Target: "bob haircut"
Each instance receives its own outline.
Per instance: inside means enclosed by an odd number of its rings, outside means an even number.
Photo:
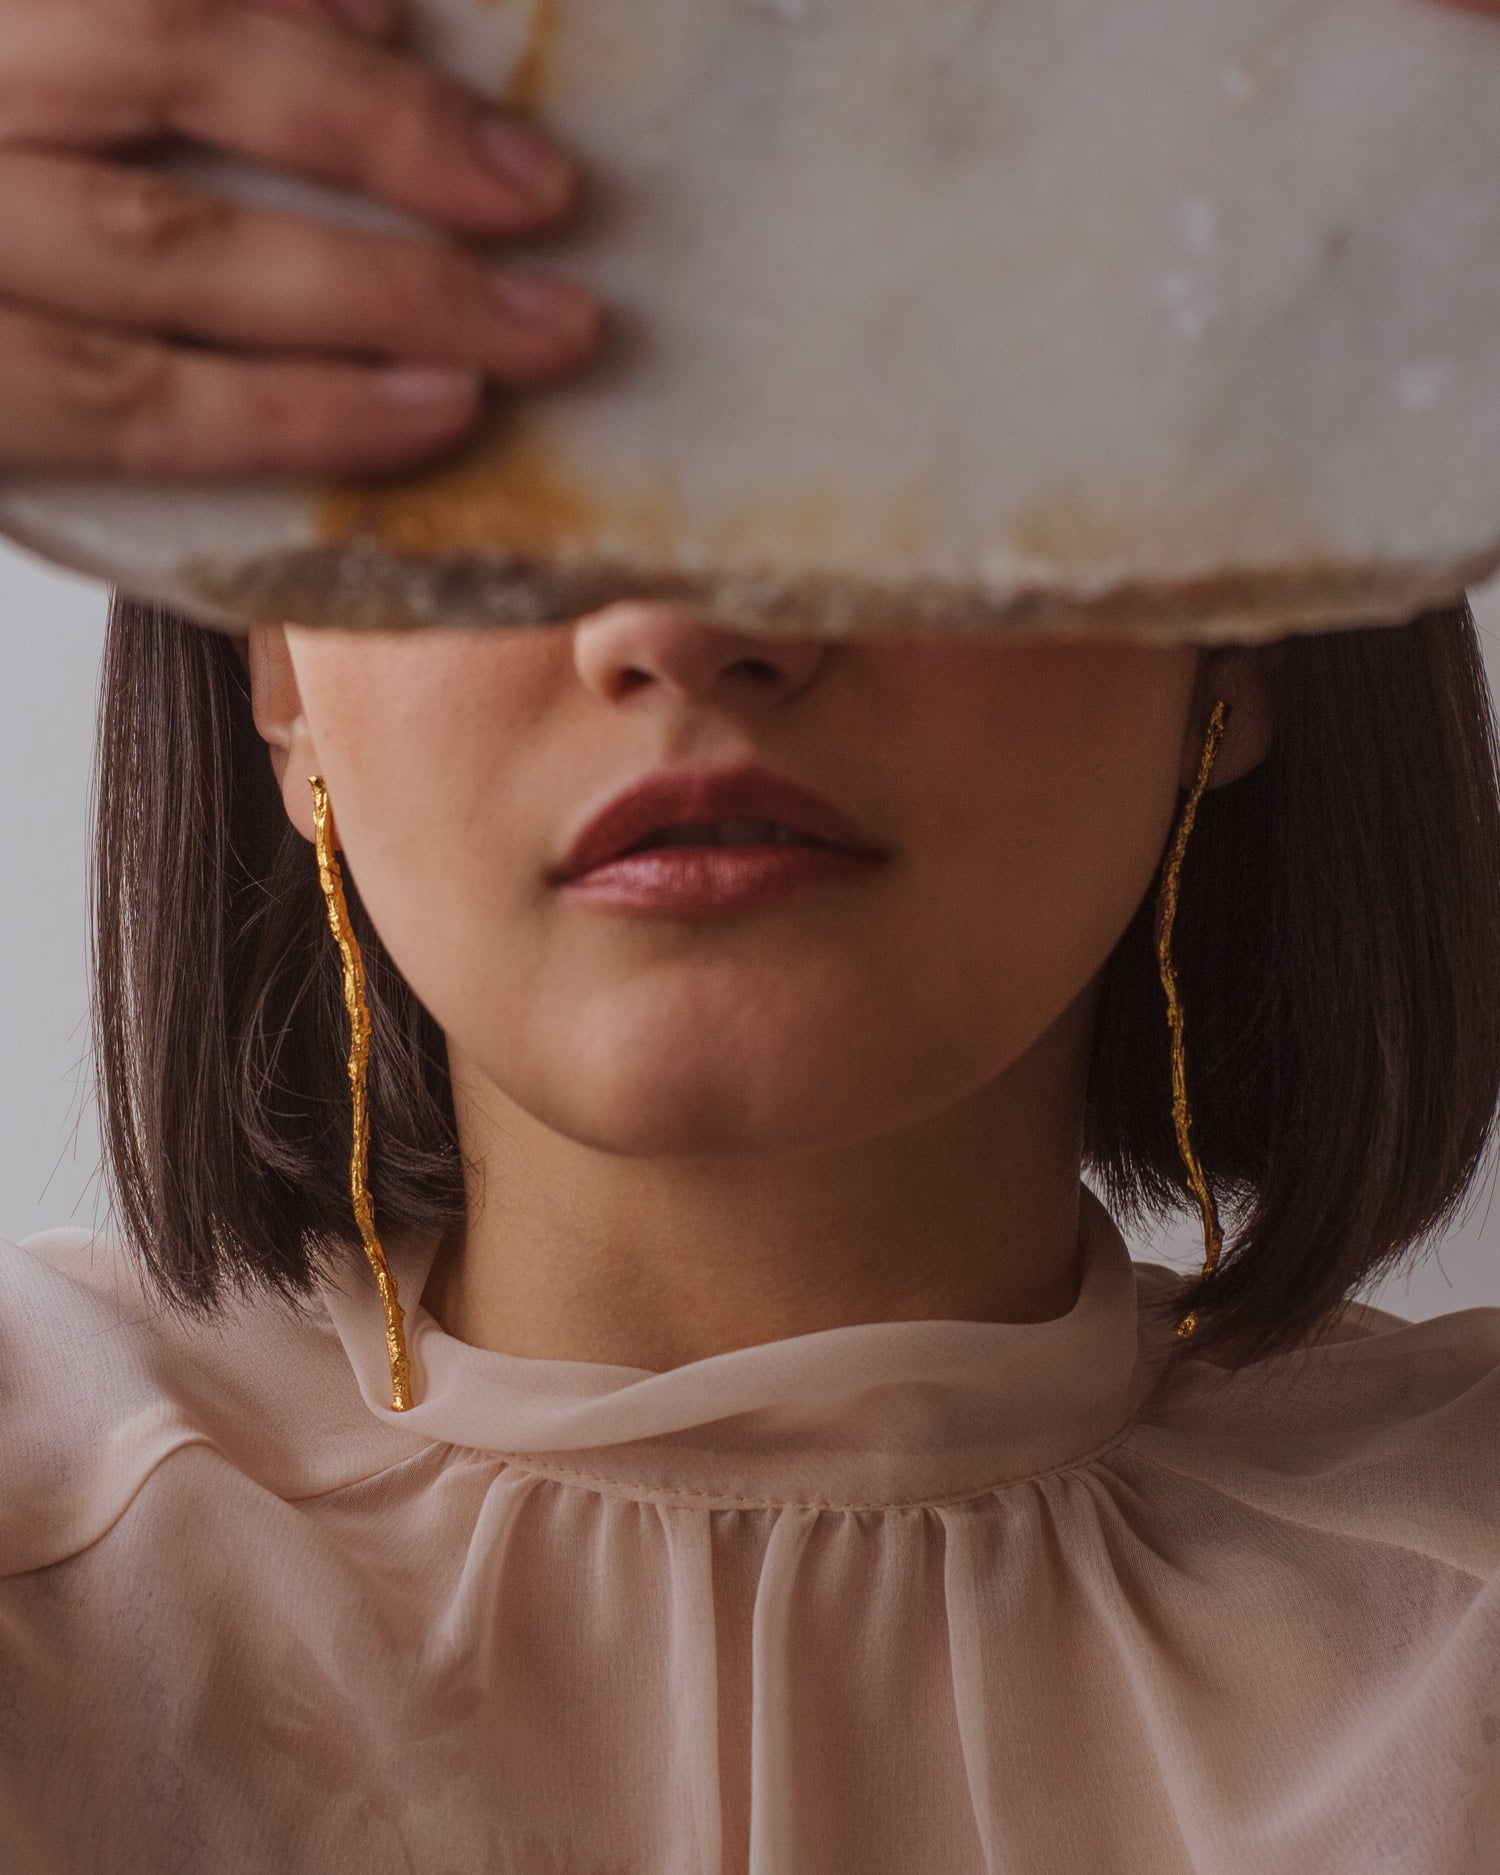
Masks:
[[[1272,749],[1257,770],[1205,796],[1183,869],[1174,951],[1183,998],[1194,1140],[1228,1227],[1219,1271],[1174,1285],[1171,1306],[1199,1312],[1191,1352],[1236,1367],[1320,1336],[1346,1298],[1451,1219],[1486,1156],[1500,1083],[1500,815],[1494,723],[1472,615],[1463,603],[1405,624],[1283,639],[1262,651],[1273,711]],[[170,1306],[210,1314],[230,1291],[270,1290],[300,1308],[322,1278],[360,1250],[348,1187],[347,1029],[339,969],[309,849],[285,818],[233,641],[148,604],[115,602],[105,652],[96,779],[94,1016],[108,1180],[116,1218]],[[1085,1117],[1085,1168],[1116,1217],[1135,1223],[1190,1206],[1172,1124],[1168,1033],[1148,893],[1103,969]],[[392,964],[348,880],[349,907],[364,951],[372,1022],[370,1187],[385,1236],[462,1224],[464,1187],[442,1034]]]

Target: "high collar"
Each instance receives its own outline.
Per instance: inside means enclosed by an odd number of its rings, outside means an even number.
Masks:
[[[1083,1188],[1083,1282],[1072,1310],[1052,1320],[1021,1324],[945,1320],[885,1321],[816,1331],[716,1354],[663,1372],[628,1366],[511,1355],[472,1346],[447,1333],[419,1301],[437,1250],[433,1239],[389,1252],[405,1311],[415,1406],[400,1415],[392,1411],[381,1307],[367,1266],[357,1263],[325,1291],[330,1315],[371,1413],[408,1433],[505,1457],[531,1469],[616,1494],[722,1504],[890,1508],[950,1500],[1077,1463],[1109,1445],[1128,1428],[1151,1387],[1161,1335],[1138,1312],[1135,1272],[1126,1245],[1101,1203]]]

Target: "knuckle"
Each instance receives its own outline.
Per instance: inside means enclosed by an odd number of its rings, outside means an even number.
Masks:
[[[163,401],[170,387],[173,367],[169,346],[154,338],[107,332],[61,330],[54,336],[52,346],[58,391],[70,409],[105,419],[129,417],[144,407]]]
[[[376,298],[381,328],[396,343],[412,338],[449,340],[473,332],[474,314],[486,295],[484,265],[455,246],[441,241],[422,242],[393,255],[388,266],[374,271],[380,282]]]
[[[343,341],[339,350],[353,350],[372,345],[383,348],[411,328],[419,316],[413,274],[392,263],[379,237],[366,237],[341,231],[317,232],[286,262],[285,273],[289,293],[307,311],[310,323],[338,331]]]
[[[102,166],[91,173],[85,191],[85,215],[93,231],[113,247],[143,261],[164,260],[182,249],[224,237],[237,212],[230,201],[186,186],[165,175],[144,169]]]
[[[248,369],[239,388],[237,417],[240,434],[249,443],[299,451],[333,442],[337,435],[339,419],[325,373],[309,369],[285,370],[269,365]]]
[[[98,429],[112,465],[130,473],[147,472],[164,464],[168,456],[167,419],[171,408],[175,366],[170,348],[160,340],[115,333],[60,329],[49,335],[53,384],[58,401],[72,419]]]
[[[400,60],[392,69],[389,89],[384,96],[371,96],[364,130],[368,150],[382,173],[398,175],[408,172],[430,154],[440,137],[440,126],[456,117],[456,87],[434,70],[410,60]]]

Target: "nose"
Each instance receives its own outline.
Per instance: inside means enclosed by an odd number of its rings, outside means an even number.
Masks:
[[[764,639],[713,624],[682,607],[652,602],[628,601],[612,604],[578,621],[574,628],[574,657],[578,675],[587,688],[606,701],[618,702],[651,685],[690,700],[751,694],[782,701],[807,688],[817,678],[829,650],[823,641]]]

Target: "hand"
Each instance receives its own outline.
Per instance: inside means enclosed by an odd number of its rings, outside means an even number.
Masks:
[[[0,0],[0,469],[156,477],[367,471],[413,462],[461,439],[478,417],[484,379],[529,386],[578,367],[599,348],[604,308],[583,288],[534,271],[497,268],[463,237],[531,236],[565,219],[577,201],[577,167],[540,133],[401,52],[388,0]],[[436,224],[430,237],[356,231],[242,205],[175,179],[143,159],[173,137],[364,193]]]

